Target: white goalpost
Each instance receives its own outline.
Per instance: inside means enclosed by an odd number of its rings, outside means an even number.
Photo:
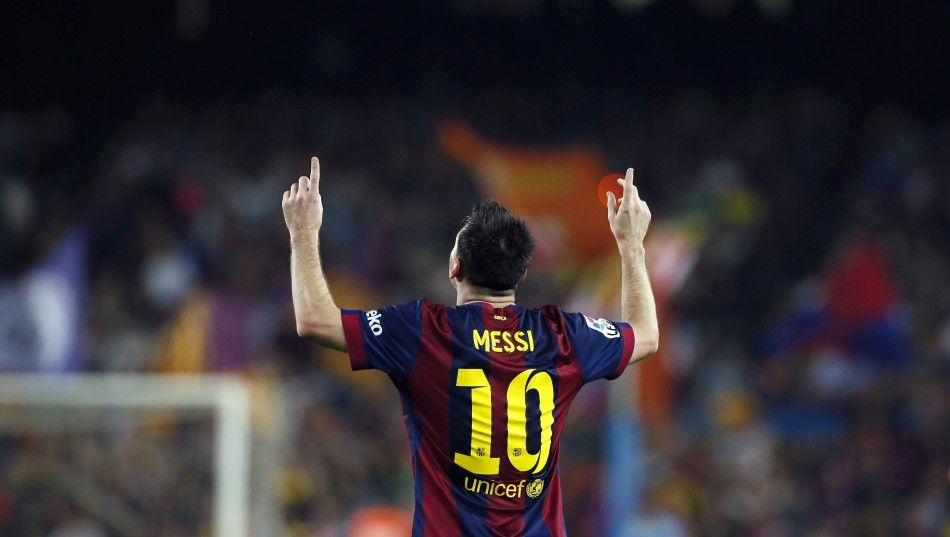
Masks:
[[[236,376],[218,375],[95,374],[73,375],[10,374],[0,376],[0,431],[7,433],[53,429],[57,431],[97,426],[83,423],[79,412],[128,412],[151,411],[187,414],[192,411],[213,416],[213,470],[210,524],[214,536],[242,537],[249,535],[251,451],[251,421],[250,394],[245,382]]]

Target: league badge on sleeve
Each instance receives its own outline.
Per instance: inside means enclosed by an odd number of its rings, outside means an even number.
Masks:
[[[606,338],[611,339],[620,337],[620,333],[612,323],[602,318],[594,319],[585,315],[584,316],[585,320],[588,327],[603,334]]]

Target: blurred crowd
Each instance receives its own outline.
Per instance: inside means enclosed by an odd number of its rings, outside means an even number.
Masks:
[[[105,537],[112,535],[151,535],[162,536],[193,535],[208,526],[212,504],[213,458],[213,419],[191,419],[175,422],[162,415],[125,415],[114,411],[107,419],[75,409],[34,416],[47,424],[0,435],[0,467],[4,471],[0,494],[0,536]],[[59,421],[73,425],[50,426]]]
[[[147,99],[126,116],[93,130],[62,109],[0,113],[0,237],[0,370],[244,371],[290,393],[293,437],[278,484],[286,529],[294,535],[339,535],[358,508],[374,505],[411,506],[411,472],[396,394],[377,373],[351,374],[343,354],[315,349],[296,337],[289,299],[288,245],[279,202],[282,191],[306,171],[311,153],[322,157],[325,216],[321,248],[334,295],[343,307],[372,307],[424,296],[447,303],[455,299],[445,278],[448,252],[461,219],[480,194],[470,172],[444,155],[437,142],[437,124],[448,115],[467,117],[483,135],[531,145],[577,141],[599,147],[617,170],[632,162],[656,222],[687,212],[716,212],[707,200],[737,185],[749,193],[755,218],[703,218],[708,237],[683,288],[671,302],[677,325],[663,343],[676,384],[672,418],[645,428],[644,502],[622,531],[632,536],[723,535],[947,535],[950,531],[950,157],[950,125],[897,108],[857,110],[841,100],[806,92],[721,103],[696,90],[632,107],[626,95],[613,95],[582,111],[539,99],[486,95],[475,104],[448,110],[430,102],[393,100],[371,104],[338,98],[275,93],[205,104]],[[567,427],[562,465],[568,529],[575,535],[603,535],[600,490],[605,393],[593,388]],[[57,517],[31,509],[22,470],[56,461],[77,471],[91,468],[71,441],[44,455],[32,434],[4,436],[0,458],[0,535],[14,535],[29,515],[51,532]],[[77,332],[72,353],[52,353],[41,324],[24,319],[23,282],[52,259],[80,266]],[[157,535],[193,534],[208,525],[194,510],[206,503],[207,483],[182,490],[170,478],[196,469],[170,463],[166,472],[119,487],[134,515],[154,521]],[[542,269],[531,272],[518,302],[529,305],[561,302],[571,292]],[[209,449],[185,433],[159,435],[161,444],[182,452]],[[161,507],[137,497],[187,495],[189,509]],[[117,533],[101,510],[63,500],[70,507]],[[149,459],[131,440],[106,460]],[[81,245],[81,255],[55,257],[67,237]],[[49,485],[49,497],[69,498],[71,488]]]

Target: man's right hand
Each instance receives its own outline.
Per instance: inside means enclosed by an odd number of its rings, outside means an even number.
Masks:
[[[311,165],[310,176],[301,176],[297,182],[291,185],[290,189],[283,194],[282,207],[286,225],[292,238],[296,236],[301,236],[307,233],[317,233],[322,225],[323,212],[322,199],[319,192],[320,166],[318,157],[311,157]]]
[[[623,196],[618,202],[612,192],[607,191],[607,205],[609,225],[622,251],[635,247],[641,246],[648,229],[651,218],[651,214],[649,208],[645,202],[639,198],[637,187],[633,185],[634,172],[633,168],[628,168],[625,177],[617,180],[623,187]]]
[[[621,314],[624,321],[630,324],[636,334],[633,352],[630,363],[636,362],[657,352],[659,344],[659,329],[655,302],[647,271],[643,243],[651,218],[651,213],[646,203],[638,197],[638,189],[633,185],[634,169],[628,168],[625,177],[617,182],[623,185],[623,198],[618,202],[612,192],[608,192],[608,218],[611,229],[617,241],[621,259]]]

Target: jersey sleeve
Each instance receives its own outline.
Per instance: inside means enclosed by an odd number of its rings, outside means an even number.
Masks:
[[[414,367],[420,346],[423,300],[417,300],[409,303],[375,310],[341,310],[342,322],[352,369],[355,371],[367,369],[378,369],[399,380],[405,380]]]
[[[565,325],[585,382],[589,382],[602,378],[610,380],[617,378],[622,374],[632,356],[635,338],[632,328],[628,323],[609,321],[601,318],[597,319],[578,313],[570,313],[564,312]]]

